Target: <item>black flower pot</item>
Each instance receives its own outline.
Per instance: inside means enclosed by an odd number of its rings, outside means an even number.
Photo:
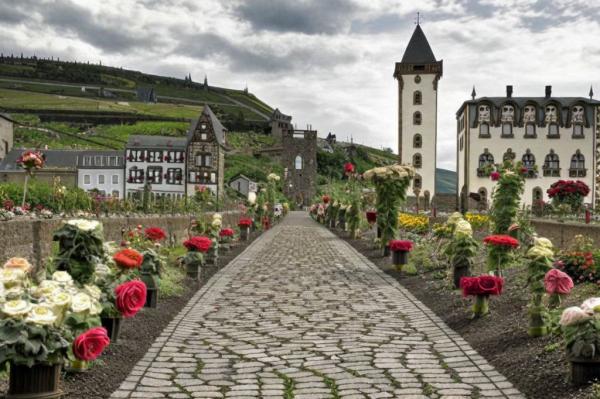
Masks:
[[[397,266],[402,265],[404,265],[408,263],[408,251],[392,251],[392,263]]]
[[[243,241],[247,241],[249,237],[250,233],[249,230],[251,229],[248,227],[241,227],[240,230],[240,240]]]
[[[10,364],[10,371],[9,388],[5,399],[49,399],[62,397],[62,393],[59,389],[59,381],[61,373],[61,364],[55,364],[51,365],[43,364],[36,364],[30,367],[19,365]]]
[[[101,320],[102,327],[103,327],[107,330],[107,334],[111,341],[111,343],[117,342],[120,334],[122,318],[118,317],[102,317]]]
[[[201,272],[201,263],[199,262],[194,262],[192,263],[188,263],[186,266],[186,275],[194,280],[200,280]]]
[[[454,287],[457,289],[461,288],[460,287],[460,281],[462,277],[466,277],[470,276],[470,268],[467,264],[467,266],[455,266],[453,270],[453,279]]]
[[[156,308],[158,300],[159,286],[156,276],[150,274],[146,274],[142,272],[141,280],[145,283],[147,292],[146,299],[145,307],[152,308]]]
[[[571,365],[570,370],[571,375],[570,376],[571,383],[574,385],[582,385],[590,383],[597,379],[600,379],[600,359],[596,358],[592,359],[574,358],[569,358],[570,364]]]
[[[383,251],[383,256],[385,257],[389,257],[390,255],[390,249],[389,245],[385,245],[387,246],[384,246]]]

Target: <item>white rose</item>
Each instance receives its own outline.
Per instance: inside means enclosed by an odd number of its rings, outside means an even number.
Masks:
[[[212,220],[217,219],[222,220],[222,215],[218,213],[214,213],[216,214],[213,214],[212,218],[214,219]]]
[[[62,291],[58,292],[56,292],[52,295],[47,298],[50,304],[54,305],[53,306],[61,308],[70,305],[71,301],[72,301],[72,297],[69,293]]]
[[[62,285],[70,285],[74,282],[71,276],[68,272],[64,271],[57,271],[53,273],[52,278],[53,280]]]
[[[548,248],[553,248],[553,244],[552,243],[549,239],[542,237],[536,237],[534,241],[534,245],[543,247]]]
[[[52,294],[61,289],[57,281],[51,280],[44,280],[36,287],[32,288],[33,295],[37,297],[48,297],[52,295]]]
[[[4,293],[5,298],[10,299],[19,299],[22,297],[25,292],[21,286],[19,285],[15,285],[10,288],[5,290]]]
[[[71,220],[67,221],[67,224],[77,227],[79,230],[86,231],[92,231],[96,229],[101,225],[100,222],[94,220],[78,219],[73,219],[75,220]]]
[[[103,309],[103,308],[101,304],[98,300],[92,300],[89,312],[91,316],[100,315]]]
[[[86,293],[92,297],[92,298],[97,300],[100,299],[102,292],[97,286],[93,285],[84,285],[84,287],[85,293]]]
[[[111,274],[111,270],[107,265],[100,263],[99,263],[95,265],[95,275],[99,277],[104,277]]]
[[[19,285],[24,279],[26,274],[23,270],[15,268],[10,268],[6,269],[0,269],[0,280],[7,288],[14,285]]]
[[[252,205],[255,204],[256,200],[256,193],[254,192],[249,192],[248,195],[248,203]]]
[[[21,299],[11,300],[3,304],[2,308],[2,312],[9,316],[16,317],[20,317],[25,315],[29,312],[32,307],[30,303],[26,301]]]
[[[457,236],[461,235],[471,237],[472,235],[472,229],[471,224],[467,221],[462,219],[457,222],[455,227],[454,234]]]
[[[51,309],[45,306],[39,305],[33,305],[31,309],[26,318],[26,321],[29,322],[40,325],[52,325],[56,321],[57,317]]]
[[[595,311],[600,305],[600,298],[596,297],[594,297],[586,300],[582,303],[581,308],[585,310],[593,310]]]
[[[85,312],[91,309],[92,305],[92,301],[90,296],[86,293],[80,292],[72,297],[71,310],[75,313],[80,313]]]

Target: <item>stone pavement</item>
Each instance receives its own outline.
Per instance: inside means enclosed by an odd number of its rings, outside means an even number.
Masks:
[[[293,212],[284,221],[258,239],[202,288],[168,326],[111,398],[119,398],[463,398],[525,398],[511,384],[425,306],[401,286],[343,241],[301,212]]]

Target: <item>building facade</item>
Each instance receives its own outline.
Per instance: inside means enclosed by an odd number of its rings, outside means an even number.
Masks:
[[[243,174],[238,175],[233,177],[229,182],[229,187],[235,190],[239,193],[246,197],[247,197],[250,192],[256,193],[258,189],[257,183]]]
[[[594,205],[597,198],[596,175],[598,122],[600,102],[591,98],[575,97],[552,97],[551,86],[546,86],[545,97],[512,97],[513,86],[507,86],[506,97],[477,97],[474,92],[471,100],[464,102],[457,112],[457,188],[459,209],[465,210],[476,207],[488,208],[493,190],[495,183],[488,177],[494,165],[501,164],[504,160],[519,161],[527,168],[523,204],[531,205],[539,201],[549,201],[546,191],[557,180],[571,179],[584,181],[592,190],[583,202]]]
[[[284,175],[283,190],[285,195],[293,201],[297,206],[308,206],[311,202],[315,194],[315,189],[317,170],[317,161],[316,157],[317,143],[317,131],[310,129],[305,130],[291,130],[284,133],[282,139],[282,163],[284,167]]]
[[[78,187],[86,191],[97,191],[102,197],[111,197],[120,199],[124,199],[124,189],[125,185],[124,178],[124,155],[123,151],[82,151],[77,160],[77,183]]]
[[[198,119],[192,124],[188,132],[186,141],[187,159],[186,165],[187,171],[187,179],[186,192],[188,196],[194,196],[196,187],[200,185],[210,188],[218,198],[222,198],[224,194],[224,186],[225,140],[226,130],[208,105],[205,105],[202,113]]]
[[[14,127],[12,119],[6,115],[0,114],[0,161],[2,161],[12,149],[14,141]]]
[[[437,106],[438,82],[443,73],[443,60],[437,61],[421,28],[418,24],[409,42],[401,61],[395,65],[394,77],[398,82],[398,149],[399,159],[401,163],[414,165],[416,172],[410,192],[417,193],[429,203],[435,195],[436,167],[437,119]]]
[[[139,198],[145,190],[149,190],[152,198],[158,197],[181,198],[185,197],[185,179],[186,139],[167,136],[151,136],[131,135],[128,141],[125,152],[125,194],[127,198]]]
[[[283,114],[277,107],[273,112],[270,119],[271,127],[271,135],[280,139],[283,137],[283,133],[293,129],[292,122],[291,124],[292,117],[288,115]]]

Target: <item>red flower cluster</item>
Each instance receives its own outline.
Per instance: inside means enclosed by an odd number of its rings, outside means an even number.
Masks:
[[[405,240],[391,240],[389,243],[390,250],[393,251],[411,251],[413,247],[413,243],[411,241]]]
[[[579,180],[575,181],[571,180],[559,180],[551,185],[547,192],[549,197],[552,198],[556,197],[560,198],[567,197],[572,195],[576,195],[584,197],[588,195],[590,191],[589,187],[584,182]]]
[[[234,233],[233,229],[229,228],[224,228],[219,232],[219,236],[222,237],[231,237],[235,234]]]
[[[499,172],[497,171],[493,171],[495,172],[491,172],[490,176],[492,181],[497,181],[499,180],[501,176]]]
[[[93,361],[102,353],[105,347],[109,345],[110,341],[105,328],[101,327],[95,327],[77,336],[72,345],[73,354],[77,359],[85,361]]]
[[[377,218],[377,212],[375,211],[367,211],[366,214],[366,216],[368,223],[372,224],[376,222]]]
[[[355,166],[351,163],[349,162],[344,164],[344,170],[345,174],[350,174],[354,173],[355,169]]]
[[[210,249],[212,245],[212,241],[210,238],[203,236],[195,236],[182,243],[189,251],[200,252],[206,253]]]
[[[500,295],[502,292],[504,281],[502,277],[487,275],[483,275],[475,277],[462,277],[460,281],[460,287],[463,293],[463,296],[478,295]]]
[[[21,156],[17,158],[16,163],[24,169],[28,170],[35,169],[41,169],[44,165],[45,161],[45,157],[40,151],[35,151],[27,150],[21,154]]]
[[[151,228],[146,228],[144,232],[145,236],[148,240],[156,242],[164,240],[166,238],[166,234],[164,230],[158,227],[149,227]]]
[[[9,211],[13,209],[15,206],[15,205],[14,201],[13,201],[9,199],[3,201],[3,207],[4,209]]]
[[[519,241],[511,236],[505,235],[491,235],[484,238],[483,242],[488,245],[503,247],[515,248],[519,246]]]
[[[330,196],[328,195],[323,195],[322,198],[323,203],[327,204],[328,203],[330,202]]]
[[[118,266],[128,269],[132,269],[139,268],[143,261],[143,255],[134,249],[127,248],[118,252],[113,256],[113,260],[117,263]]]
[[[141,280],[133,280],[119,285],[115,289],[116,298],[115,305],[124,318],[133,317],[145,304],[146,300],[147,290],[146,286]]]
[[[248,218],[241,218],[238,223],[238,227],[243,228],[247,228],[251,226],[253,222],[252,223],[252,219]]]

